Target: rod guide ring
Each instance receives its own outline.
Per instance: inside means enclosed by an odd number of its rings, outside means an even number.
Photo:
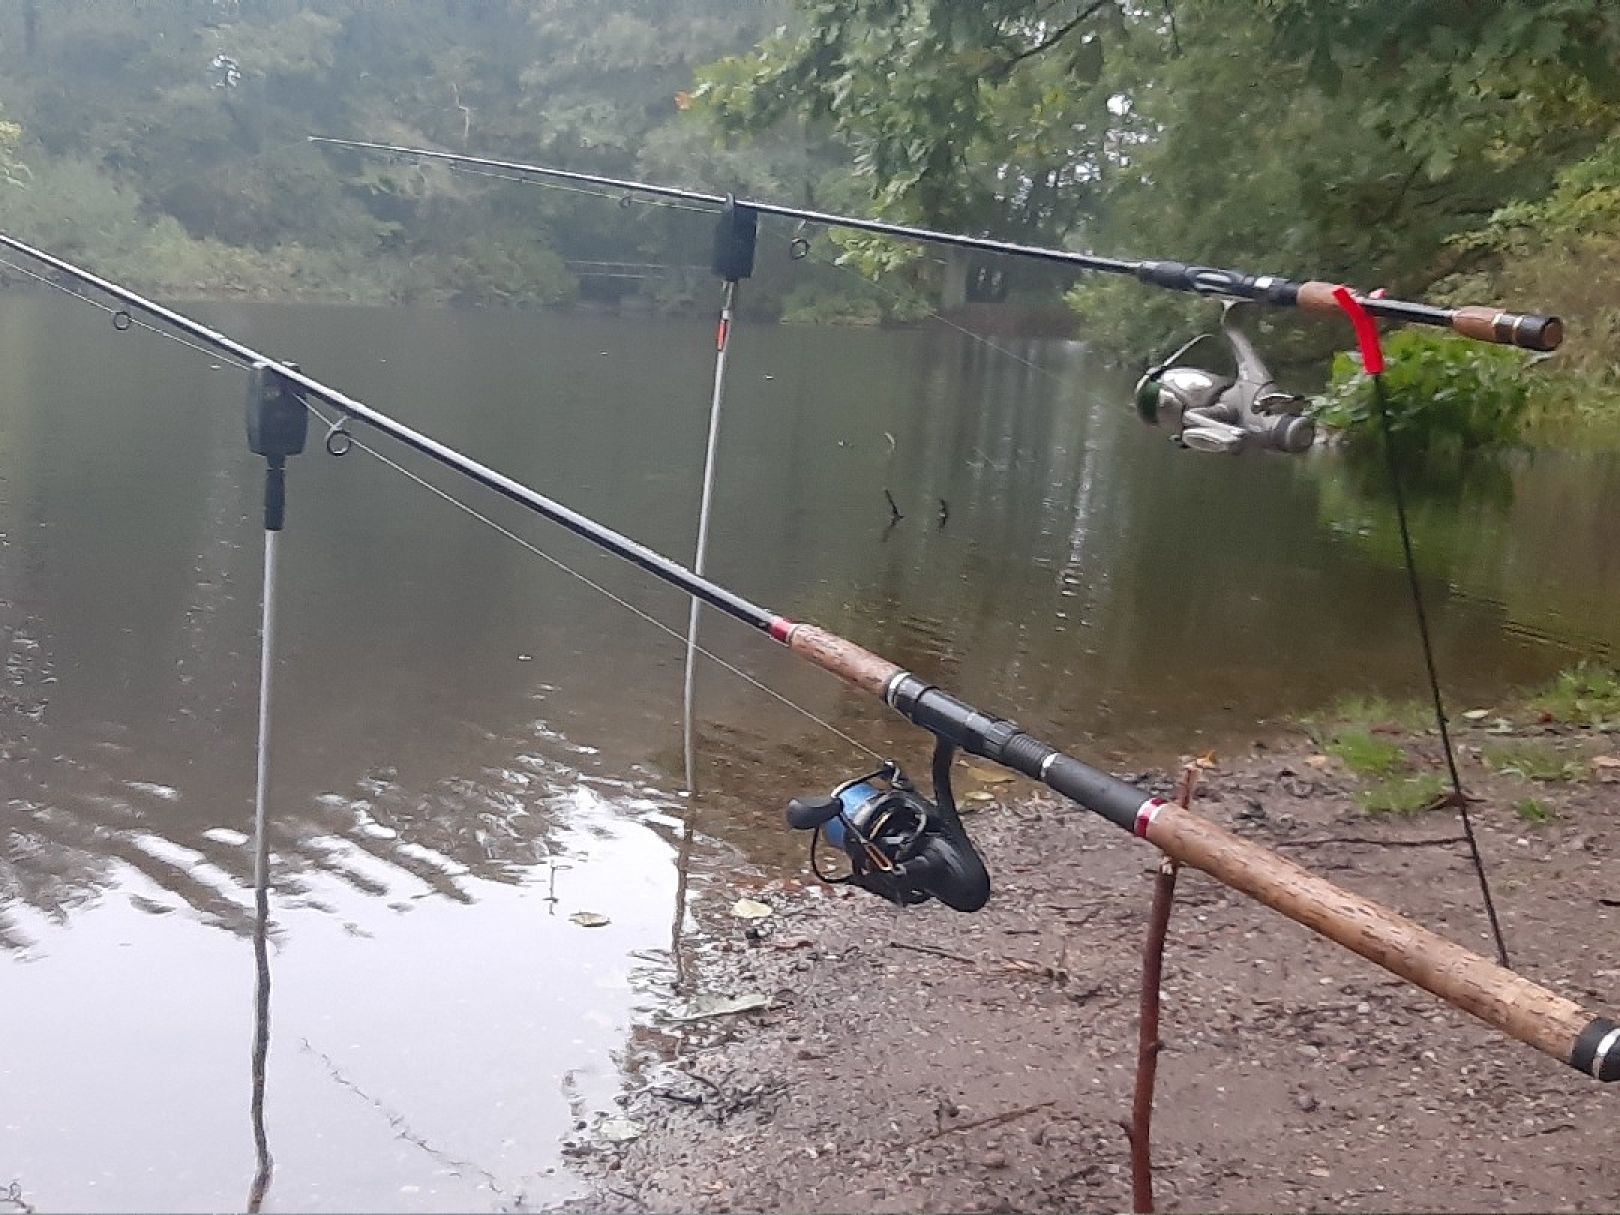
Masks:
[[[325,450],[334,457],[344,456],[352,449],[354,441],[352,434],[347,430],[347,418],[339,418],[328,427],[324,442]]]

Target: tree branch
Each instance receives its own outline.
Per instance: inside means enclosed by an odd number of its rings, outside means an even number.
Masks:
[[[1065,23],[1033,46],[1012,56],[1001,65],[1000,70],[1004,77],[1021,63],[1044,52],[1062,40],[1113,0],[1095,0],[1084,8],[1071,20]]]

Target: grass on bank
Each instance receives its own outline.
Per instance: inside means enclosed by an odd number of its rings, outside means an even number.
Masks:
[[[1620,673],[1597,664],[1584,661],[1576,666],[1560,673],[1551,684],[1529,700],[1527,707],[1544,719],[1559,723],[1598,728],[1620,721]]]
[[[1419,775],[1382,780],[1357,794],[1358,803],[1369,813],[1405,815],[1416,814],[1432,805],[1450,790],[1445,778],[1436,773],[1424,773]]]
[[[1557,816],[1556,810],[1550,805],[1534,797],[1526,797],[1515,803],[1515,812],[1518,818],[1531,825],[1545,825]]]
[[[1484,747],[1483,752],[1484,761],[1495,771],[1541,782],[1563,782],[1579,779],[1583,773],[1583,765],[1566,751],[1551,743],[1529,740]]]
[[[1325,752],[1340,760],[1355,775],[1366,777],[1389,777],[1405,769],[1409,762],[1409,757],[1403,748],[1385,739],[1377,738],[1364,729],[1354,728],[1338,732],[1326,743]]]
[[[1443,796],[1450,787],[1439,773],[1411,773],[1411,756],[1398,740],[1401,734],[1428,733],[1433,719],[1428,705],[1418,700],[1393,700],[1377,695],[1344,696],[1301,721],[1323,752],[1339,760],[1349,772],[1369,783],[1357,794],[1357,801],[1368,813],[1406,815],[1418,813]],[[1541,688],[1516,697],[1497,716],[1531,727],[1550,723],[1580,729],[1620,730],[1620,672],[1599,663],[1584,661],[1563,671]],[[1583,780],[1588,774],[1586,753],[1559,739],[1517,737],[1482,746],[1480,754],[1492,771],[1540,783],[1559,783]],[[1528,795],[1514,803],[1515,816],[1529,825],[1545,824],[1557,816],[1552,804]]]

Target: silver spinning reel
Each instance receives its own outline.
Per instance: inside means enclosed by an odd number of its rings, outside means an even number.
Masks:
[[[1185,343],[1166,359],[1148,369],[1135,386],[1135,404],[1143,421],[1171,429],[1173,442],[1196,451],[1235,453],[1251,448],[1270,448],[1292,454],[1310,449],[1315,437],[1314,421],[1303,415],[1306,398],[1280,390],[1249,339],[1237,324],[1239,311],[1258,307],[1248,301],[1226,300],[1220,328],[1232,351],[1236,375],[1224,375],[1194,366],[1175,366],[1179,359],[1213,334],[1202,334]]]

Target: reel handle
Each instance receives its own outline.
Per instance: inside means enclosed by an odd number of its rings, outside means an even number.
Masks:
[[[786,817],[789,827],[796,830],[814,830],[833,820],[842,811],[842,804],[838,797],[810,795],[791,799],[786,810]]]

